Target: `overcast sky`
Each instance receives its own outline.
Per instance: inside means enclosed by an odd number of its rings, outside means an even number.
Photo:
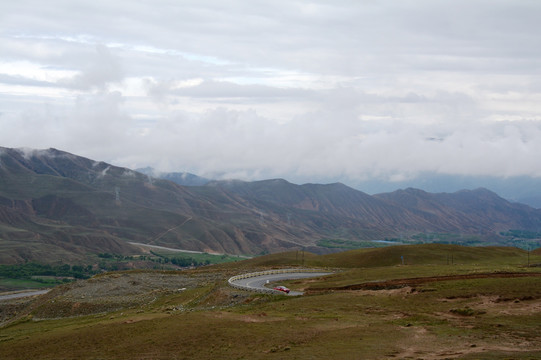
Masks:
[[[238,1],[129,0],[0,1],[0,147],[54,148],[132,168],[151,166],[164,171],[188,171],[204,176],[234,178],[249,180],[280,177],[296,182],[355,182],[365,180],[399,181],[412,179],[424,173],[460,175],[523,176],[541,177],[541,0],[470,0]]]

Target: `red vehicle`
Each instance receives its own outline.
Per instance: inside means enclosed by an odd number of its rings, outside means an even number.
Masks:
[[[291,290],[284,286],[277,286],[273,288],[275,289],[273,290],[276,290],[284,292],[289,294],[290,291]]]

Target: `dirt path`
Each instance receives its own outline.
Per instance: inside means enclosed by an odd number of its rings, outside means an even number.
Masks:
[[[189,221],[192,220],[192,217],[190,216],[180,224],[169,229],[163,232],[150,241],[148,244],[151,244],[155,242],[164,236],[168,233],[184,225]]]

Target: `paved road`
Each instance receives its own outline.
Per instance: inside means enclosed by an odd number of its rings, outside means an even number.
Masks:
[[[274,283],[285,280],[291,280],[305,278],[317,277],[332,274],[328,272],[310,272],[308,273],[304,272],[302,273],[292,273],[272,274],[268,274],[259,276],[236,280],[235,284],[253,289],[266,289],[265,285],[268,281],[270,283]],[[292,291],[287,295],[294,296],[298,296],[304,293],[296,291]]]
[[[44,290],[30,291],[18,292],[14,293],[2,294],[0,292],[0,301],[5,300],[20,298],[32,296],[41,295],[46,293],[50,291],[50,289],[46,289]]]

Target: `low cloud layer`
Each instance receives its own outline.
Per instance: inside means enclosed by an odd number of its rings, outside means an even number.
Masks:
[[[131,168],[150,166],[167,171],[190,171],[204,176],[252,179],[283,177],[293,181],[342,181],[348,183],[377,179],[389,181],[407,181],[425,173],[505,177],[516,176],[541,177],[541,165],[536,156],[541,153],[541,76],[539,69],[541,42],[538,27],[541,4],[529,1],[435,1],[327,2],[281,1],[262,3],[228,2],[227,6],[212,1],[182,2],[56,2],[22,1],[0,5],[0,142],[2,146],[42,148],[53,147]]]

